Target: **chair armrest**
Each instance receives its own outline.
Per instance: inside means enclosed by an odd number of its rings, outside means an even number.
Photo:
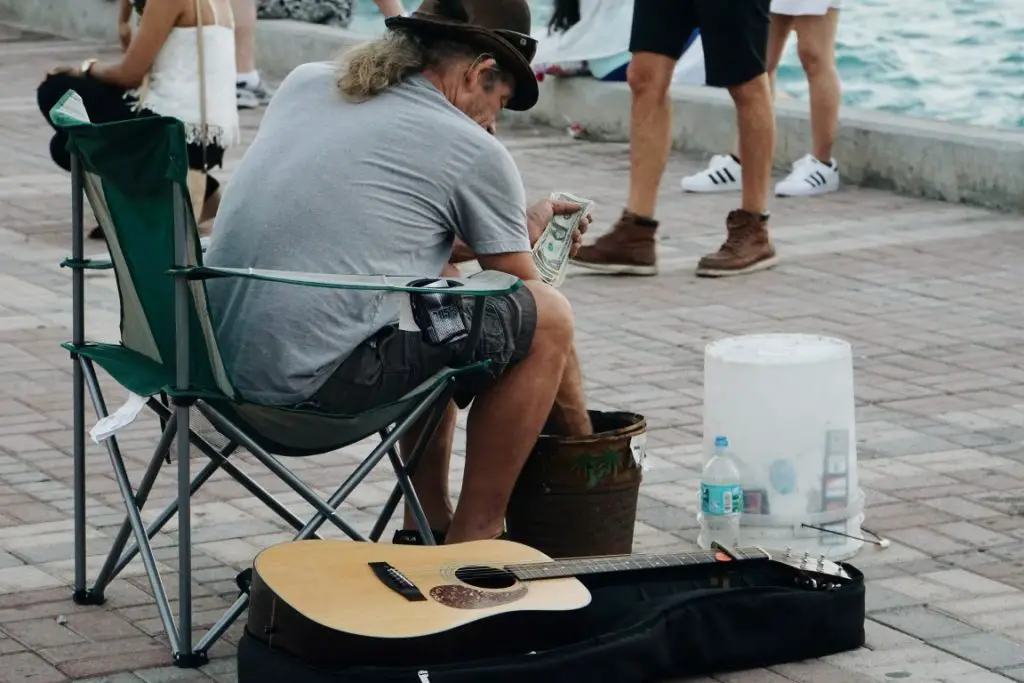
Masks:
[[[114,268],[112,262],[109,258],[103,257],[104,258],[86,257],[84,263],[81,267],[86,269],[103,270]],[[206,236],[200,238],[200,245],[203,253],[207,252],[210,242],[210,237]],[[61,266],[75,266],[75,262],[70,259],[65,259]]]
[[[435,288],[409,286],[408,283],[424,277],[420,276],[360,275],[347,275],[312,273],[248,268],[222,268],[203,266],[169,270],[169,274],[185,273],[189,280],[202,280],[229,277],[239,277],[295,285],[336,289],[394,292],[417,292],[437,294],[439,290]],[[523,286],[523,282],[513,275],[496,271],[484,271],[469,278],[443,278],[448,281],[457,282],[462,286],[452,293],[471,296],[489,296],[509,294]]]

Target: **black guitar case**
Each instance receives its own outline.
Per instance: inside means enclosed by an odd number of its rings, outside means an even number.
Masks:
[[[852,578],[839,588],[827,589],[810,585],[805,575],[788,565],[759,560],[579,577],[593,594],[590,606],[572,613],[521,613],[489,619],[492,634],[483,646],[477,637],[471,647],[460,647],[460,633],[452,631],[449,643],[432,654],[395,647],[393,656],[372,666],[365,661],[365,652],[353,652],[353,665],[314,667],[275,646],[273,638],[248,626],[238,648],[238,683],[537,683],[652,683],[690,676],[761,667],[823,656],[860,647],[864,644],[865,592],[863,575],[851,565],[842,565]]]

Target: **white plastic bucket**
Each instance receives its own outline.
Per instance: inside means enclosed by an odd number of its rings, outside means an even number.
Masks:
[[[741,524],[742,544],[779,552],[791,547],[793,554],[823,555],[830,560],[845,560],[856,554],[864,542],[831,532],[860,537],[864,514],[864,495],[858,485],[852,356],[850,345],[840,339],[801,334],[765,334],[727,338],[707,345],[705,355],[704,462],[711,458],[715,436],[727,436],[733,453],[739,463],[745,498],[745,509]]]

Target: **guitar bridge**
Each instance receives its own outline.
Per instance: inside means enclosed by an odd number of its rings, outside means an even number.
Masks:
[[[421,592],[416,585],[406,577],[398,570],[386,562],[370,562],[369,565],[375,575],[383,584],[409,601],[426,601],[426,597]]]

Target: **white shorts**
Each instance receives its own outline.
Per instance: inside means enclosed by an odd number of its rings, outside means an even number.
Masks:
[[[843,0],[772,0],[770,9],[771,13],[791,16],[810,15],[825,15],[829,9],[841,9]]]

